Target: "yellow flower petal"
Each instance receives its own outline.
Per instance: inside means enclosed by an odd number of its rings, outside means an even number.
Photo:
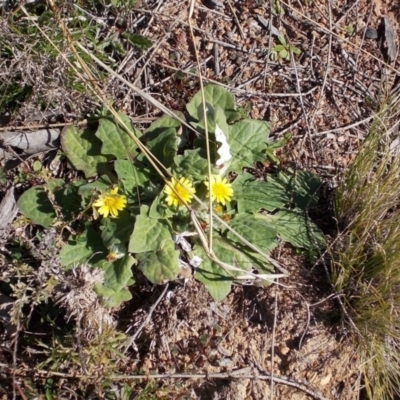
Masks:
[[[164,188],[164,192],[167,196],[165,200],[170,207],[172,206],[177,207],[180,205],[186,204],[191,202],[195,191],[191,182],[185,177],[181,177],[178,182],[174,177],[172,177],[169,185]]]
[[[208,189],[207,197],[211,196],[212,200],[223,205],[227,204],[225,203],[230,201],[233,196],[233,192],[232,185],[228,182],[226,178],[222,178],[221,176],[217,175],[211,175],[209,183],[208,181],[204,182]]]
[[[116,187],[105,193],[101,194],[97,200],[93,204],[94,207],[99,207],[98,213],[106,218],[110,215],[113,217],[117,217],[119,212],[124,209],[127,203],[126,196],[122,195],[118,195],[118,188]]]

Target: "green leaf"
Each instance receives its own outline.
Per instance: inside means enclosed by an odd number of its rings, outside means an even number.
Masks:
[[[161,179],[156,175],[152,174],[150,170],[146,165],[139,162],[133,161],[129,160],[116,160],[114,164],[115,170],[117,174],[119,180],[122,184],[126,194],[137,195],[137,190],[134,190],[140,187],[145,187],[147,182],[152,181],[158,181]]]
[[[287,42],[286,44],[286,40],[284,36],[283,35],[279,35],[278,37],[278,41],[284,46],[286,46]]]
[[[304,210],[314,207],[317,205],[319,197],[319,190],[322,183],[319,177],[314,173],[307,171],[293,171],[289,170],[288,172],[280,172],[277,177],[273,177],[270,179],[286,191],[288,199],[294,202],[297,207]]]
[[[286,49],[282,49],[284,50],[279,51],[279,56],[283,59],[288,60],[289,58],[289,54],[287,50]]]
[[[108,170],[107,165],[106,167],[107,158],[101,154],[101,141],[96,137],[94,133],[88,129],[82,130],[78,130],[76,127],[72,126],[65,130],[61,137],[61,142],[63,150],[74,167],[79,170],[82,170],[87,178],[92,177],[99,173],[102,173]]]
[[[99,120],[99,126],[96,135],[102,142],[102,154],[112,155],[119,159],[123,159],[134,155],[137,147],[135,143],[125,130],[124,128],[119,126],[114,120],[109,117],[104,117]],[[135,137],[139,137],[141,134],[132,126],[128,117],[122,113],[118,113],[119,116]]]
[[[231,128],[227,123],[224,111],[219,107],[213,108],[212,106],[207,104],[208,144],[209,142],[210,156],[210,161],[213,166],[216,166],[218,159],[221,165],[226,165],[226,162],[221,162],[221,155],[229,153],[229,160],[231,155],[229,143],[230,143],[229,137]],[[202,135],[194,140],[194,146],[205,152],[207,148],[207,144],[205,135]],[[193,127],[200,132],[205,132],[205,127],[203,115],[203,111],[202,108],[199,112],[200,118],[200,122],[192,122]],[[223,147],[221,140],[225,142]]]
[[[285,47],[282,45],[276,45],[274,48],[275,51],[279,53],[283,51],[284,49],[285,51]]]
[[[128,211],[124,210],[119,213],[117,218],[109,219],[111,218],[104,218],[102,221],[101,231],[102,231],[101,235],[104,245],[108,248],[113,245],[121,243],[125,244],[128,243],[129,239],[132,234],[134,226],[135,217],[130,215]]]
[[[133,284],[133,278],[132,266],[136,264],[136,260],[130,255],[125,255],[124,257],[110,264],[110,266],[105,270],[104,281],[105,286],[114,290],[118,291],[129,285]]]
[[[205,102],[215,108],[219,107],[223,109],[227,119],[229,119],[232,114],[236,112],[234,101],[234,96],[228,91],[222,87],[217,85],[209,84],[204,87],[204,92]],[[191,117],[198,121],[201,119],[201,115],[199,115],[200,106],[202,105],[202,95],[200,90],[195,95],[191,101],[186,106],[187,110]]]
[[[229,171],[234,171],[241,174],[243,167],[252,167],[255,161],[261,161],[265,159],[266,142],[267,142],[270,130],[270,123],[265,121],[253,120],[242,120],[232,125],[228,142],[230,146],[230,151],[232,156],[232,160],[229,166]]]
[[[280,184],[270,179],[266,182],[261,180],[257,180],[251,175],[246,173],[237,177],[232,185],[234,192],[234,197],[237,201],[238,209],[238,213],[247,213],[245,212],[256,213],[261,209],[265,209],[269,211],[273,211],[284,206],[289,203],[289,197],[285,188]]]
[[[43,166],[42,162],[38,160],[35,160],[33,164],[33,168],[34,172],[37,172],[41,171],[41,170]]]
[[[277,231],[264,220],[256,219],[254,215],[245,213],[247,214],[236,214],[234,218],[229,222],[229,226],[234,229],[247,240],[265,254],[269,254],[277,245]],[[235,242],[241,246],[245,246],[243,242],[235,235],[232,232],[228,231],[227,236],[231,241]]]
[[[148,140],[156,138],[157,136],[170,128],[178,129],[182,124],[176,119],[168,115],[164,115],[152,122],[150,126],[146,129],[145,134]],[[174,112],[180,119],[184,120],[185,118],[182,112]]]
[[[49,179],[46,183],[45,185],[50,192],[53,193],[57,190],[60,190],[65,185],[65,181],[63,179],[59,178],[57,179]]]
[[[48,198],[47,194],[41,186],[36,186],[29,189],[21,195],[17,203],[20,211],[35,224],[41,225],[46,228],[50,227],[53,221],[56,216],[53,206]]]
[[[209,134],[214,133],[216,129],[216,125],[218,125],[220,129],[224,131],[226,136],[230,135],[229,134],[229,126],[227,123],[227,118],[225,113],[223,109],[219,106],[214,107],[206,102],[207,124]],[[202,106],[200,104],[198,112],[199,121],[190,122],[194,128],[201,132],[205,132],[205,126],[204,111]],[[211,136],[209,139],[212,140]],[[202,147],[205,149],[205,146]],[[236,116],[236,110],[235,113]]]
[[[129,251],[133,253],[140,253],[159,250],[158,249],[162,246],[164,241],[171,239],[171,234],[169,229],[165,222],[151,218],[146,215],[137,216],[133,233],[130,238],[129,247]]]
[[[258,214],[256,217],[265,221],[276,229],[283,241],[291,243],[295,247],[313,250],[321,250],[325,244],[325,239],[323,234],[317,226],[309,218],[304,211],[297,209],[292,210],[282,210],[270,215]]]
[[[152,41],[146,38],[141,35],[128,32],[123,32],[122,36],[128,40],[130,44],[140,49],[141,49],[145,50],[149,48],[153,45]]]
[[[176,165],[172,169],[174,175],[179,176],[184,176],[188,178],[193,178],[190,180],[196,181],[200,181],[204,180],[208,173],[208,165],[205,152],[202,149],[198,148],[194,150],[185,150],[184,154],[175,156],[174,161]]]
[[[82,199],[78,193],[78,187],[73,183],[69,183],[60,188],[54,192],[54,197],[58,205],[62,208],[62,212],[65,219],[71,219],[81,211],[81,205]]]
[[[87,263],[90,259],[90,264],[94,265],[105,257],[108,252],[103,243],[100,234],[92,229],[89,229],[81,235],[69,240],[68,244],[63,247],[60,252],[59,257],[61,265],[69,269],[80,263]]]
[[[96,180],[92,182],[79,185],[78,192],[78,194],[83,197],[85,201],[88,201],[92,196],[96,194],[96,192],[101,193],[106,191],[109,190],[112,183],[109,178],[105,175],[100,177]]]
[[[171,239],[167,239],[162,241],[162,242],[156,251],[141,253],[136,256],[139,262],[139,269],[153,284],[165,284],[166,282],[176,280],[180,270],[178,262],[180,252],[175,249],[175,242]]]
[[[194,276],[198,281],[202,282],[211,296],[215,301],[221,301],[229,294],[231,287],[232,282],[232,278],[217,264],[213,262],[209,259],[207,255],[201,247],[202,246],[197,246],[191,254],[202,258],[203,261],[199,267],[197,268]]]
[[[215,262],[210,259],[201,245],[196,245],[190,255],[191,257],[196,256],[200,257],[203,261],[196,269],[194,277],[198,280],[203,283],[210,294],[215,301],[221,301],[229,294],[232,282],[233,282],[233,277]],[[219,237],[215,237],[213,243],[213,251],[219,260],[227,264],[241,268],[247,271],[252,267],[253,263],[244,253],[233,244]]]
[[[152,135],[148,134],[144,135],[142,139],[145,143],[147,148],[157,159],[161,163],[167,168],[173,165],[173,160],[177,153],[178,147],[178,140],[176,132],[174,128],[166,129],[156,137],[148,140]]]
[[[161,192],[154,200],[151,205],[150,207],[149,214],[148,214],[150,218],[155,219],[160,219],[169,218],[173,216],[175,212],[171,210],[164,201],[160,201],[164,198],[164,194]]]
[[[107,286],[97,283],[94,287],[95,291],[102,301],[105,306],[111,308],[119,308],[123,302],[129,301],[132,297],[130,291],[126,288],[115,290],[107,287]]]
[[[290,50],[293,51],[291,52],[297,55],[301,54],[301,50],[299,48],[292,46],[290,46]]]

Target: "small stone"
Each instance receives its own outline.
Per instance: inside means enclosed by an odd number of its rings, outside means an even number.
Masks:
[[[224,4],[222,1],[216,0],[206,0],[204,4],[205,4],[205,6],[211,9],[222,10],[224,9]]]
[[[323,386],[327,385],[330,381],[332,377],[332,374],[330,373],[324,377],[320,380],[320,385]]]
[[[370,39],[374,39],[375,41],[378,37],[378,32],[374,29],[368,26],[365,34],[365,38]]]

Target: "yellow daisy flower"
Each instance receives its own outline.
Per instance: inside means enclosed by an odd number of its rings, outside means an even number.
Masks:
[[[174,190],[168,185],[164,188],[164,193],[167,195],[166,200],[168,206],[172,206],[176,207],[183,204],[190,203],[193,197],[195,190],[191,182],[187,178],[181,177],[178,182],[173,176],[170,183]]]
[[[228,182],[226,178],[222,178],[221,176],[217,175],[212,175],[209,183],[207,180],[205,184],[207,187],[209,192],[206,197],[209,197],[211,192],[211,197],[213,201],[215,200],[225,206],[226,201],[230,201],[233,195],[232,185]]]
[[[114,188],[108,192],[101,194],[97,200],[93,204],[94,207],[99,207],[98,213],[106,218],[111,214],[112,217],[117,217],[118,213],[126,207],[127,201],[126,196],[122,195],[118,195],[118,188]]]

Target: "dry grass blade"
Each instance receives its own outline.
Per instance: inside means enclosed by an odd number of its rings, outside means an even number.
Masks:
[[[400,310],[400,210],[398,203],[398,194],[400,190],[400,145],[398,137],[390,132],[400,115],[400,100],[398,94],[393,94],[388,98],[375,119],[367,139],[347,173],[338,191],[336,203],[338,221],[343,233],[333,255],[333,281],[337,290],[346,294],[344,304],[358,332],[356,336],[357,345],[364,364],[364,376],[367,390],[371,399],[391,399],[395,393],[399,395],[400,377],[400,325],[398,317]]]

